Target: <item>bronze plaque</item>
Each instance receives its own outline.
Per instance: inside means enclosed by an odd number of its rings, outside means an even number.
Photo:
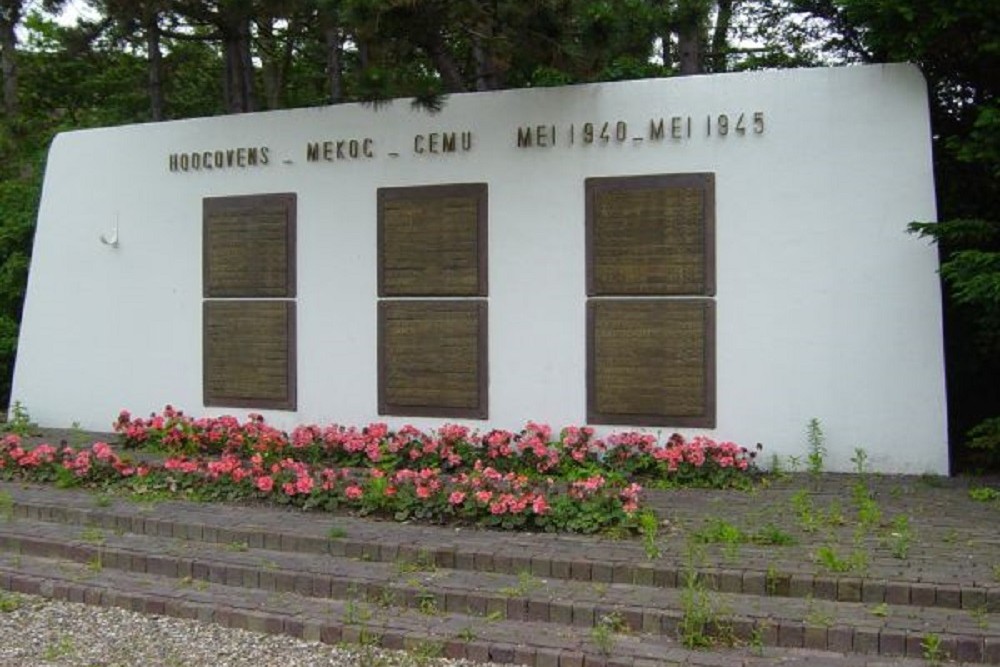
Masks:
[[[378,191],[379,296],[483,296],[487,294],[486,228],[487,210],[487,187],[484,183],[403,188],[383,188]]]
[[[208,198],[203,201],[204,232],[203,239],[204,297],[209,298],[235,297],[254,298],[291,298],[295,296],[295,209],[296,199],[294,194],[275,194]]]
[[[587,179],[587,196],[588,294],[595,295],[714,295],[714,177],[710,174],[673,175]]]
[[[459,301],[380,301],[379,306],[379,414],[422,416],[461,417],[485,419],[487,415],[488,362],[487,357],[487,308],[485,300],[463,300]]]
[[[204,319],[203,362],[204,402],[206,406],[247,407],[292,410],[296,409],[295,303],[290,301],[204,301]]]
[[[714,302],[708,299],[647,300],[640,299],[619,300],[592,299],[588,303],[588,421],[593,423],[704,427],[715,427]]]

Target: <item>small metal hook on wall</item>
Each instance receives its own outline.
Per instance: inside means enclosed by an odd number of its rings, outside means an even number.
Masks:
[[[99,236],[101,242],[106,245],[117,248],[119,244],[119,232],[118,215],[116,212],[116,216],[115,224],[112,230],[111,234],[107,235],[103,233]]]

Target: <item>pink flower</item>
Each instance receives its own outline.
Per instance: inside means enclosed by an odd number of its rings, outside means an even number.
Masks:
[[[453,491],[449,496],[449,503],[453,505],[458,505],[464,502],[467,494],[465,492],[457,491]]]
[[[95,442],[92,447],[92,451],[97,459],[103,461],[107,461],[114,457],[114,454],[110,446],[104,442]]]
[[[256,478],[255,485],[257,489],[265,493],[270,493],[272,490],[274,485],[274,481],[272,477],[265,475]]]
[[[355,485],[351,485],[346,488],[344,493],[346,497],[350,500],[356,500],[360,499],[363,495],[363,491],[360,486]]]
[[[295,487],[296,485],[296,491],[300,494],[308,494],[312,491],[314,484],[312,477],[308,475],[300,475],[296,480]]]

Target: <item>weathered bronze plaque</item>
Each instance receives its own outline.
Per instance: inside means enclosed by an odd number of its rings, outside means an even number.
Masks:
[[[232,297],[257,298],[290,298],[295,296],[295,230],[296,198],[294,194],[258,195],[206,198],[203,203],[203,271],[204,297],[209,298]]]
[[[485,296],[487,291],[487,187],[484,183],[455,185],[379,189],[378,194],[378,216],[379,296]]]
[[[204,324],[203,357],[204,402],[206,406],[247,407],[292,410],[296,408],[296,325],[295,303],[291,301],[205,301],[203,310]]]
[[[715,427],[714,301],[708,299],[616,300],[593,299],[588,302],[588,421],[594,423],[705,427]]]
[[[487,304],[481,300],[455,301],[380,301],[378,310],[379,326],[379,414],[425,416],[487,418],[488,361],[487,356]]]
[[[712,173],[631,177],[587,179],[586,184],[588,295],[714,295],[714,178]]]

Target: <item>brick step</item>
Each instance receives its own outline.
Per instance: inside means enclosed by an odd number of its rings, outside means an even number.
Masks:
[[[345,642],[409,650],[423,656],[440,655],[446,657],[543,667],[663,667],[669,665],[762,667],[766,665],[850,667],[886,665],[885,658],[847,655],[810,649],[754,647],[717,649],[711,652],[688,650],[666,636],[637,633],[595,633],[592,628],[566,626],[544,631],[530,622],[446,612],[427,613],[351,599],[341,600],[308,596],[126,572],[62,560],[22,555],[0,554],[0,589],[101,606],[114,606],[142,613],[173,616],[266,633],[282,633],[303,639],[334,643]],[[916,667],[927,663],[915,658],[896,658],[890,664]]]
[[[537,577],[526,571],[516,575],[464,571],[437,567],[431,562],[380,562],[323,554],[251,548],[245,543],[212,543],[123,532],[120,536],[96,527],[26,520],[0,522],[0,550],[35,557],[55,558],[133,573],[319,598],[352,599],[427,612],[437,611],[587,628],[609,624],[635,632],[679,638],[687,614],[702,614],[710,626],[698,632],[722,640],[763,645],[915,657],[922,656],[925,637],[933,634],[941,638],[952,654],[966,660],[1000,662],[1000,620],[994,614],[930,608],[878,607],[856,603],[765,597],[717,592],[701,586],[678,589],[628,584],[609,584]]]
[[[604,539],[571,535],[509,533],[374,521],[350,517],[264,507],[239,506],[171,501],[149,505],[96,496],[86,492],[0,483],[0,492],[9,495],[12,516],[53,522],[97,526],[110,530],[228,544],[245,543],[251,547],[292,552],[326,553],[378,562],[428,562],[451,569],[508,574],[528,572],[537,577],[600,583],[626,583],[678,589],[692,563],[683,546],[660,540],[661,556],[651,559],[638,541]],[[930,580],[920,567],[873,568],[865,576],[816,574],[807,552],[781,549],[744,548],[737,559],[708,550],[695,568],[711,588],[725,593],[777,597],[954,609],[1000,611],[1000,583],[993,578],[968,583],[968,578]]]

